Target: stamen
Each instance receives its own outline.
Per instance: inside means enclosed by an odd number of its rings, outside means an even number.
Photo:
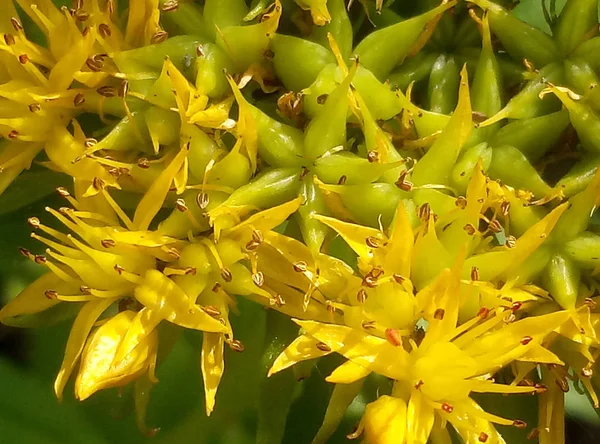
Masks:
[[[331,352],[332,350],[328,345],[322,342],[318,342],[316,345],[317,349],[324,352]]]
[[[230,348],[234,351],[239,352],[243,352],[245,348],[241,341],[234,339],[229,342],[229,344]]]
[[[392,344],[394,346],[400,346],[402,343],[402,338],[400,334],[399,330],[398,330],[394,328],[387,328],[385,331],[385,335],[388,342]]]

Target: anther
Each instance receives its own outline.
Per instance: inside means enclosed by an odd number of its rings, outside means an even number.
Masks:
[[[260,245],[261,244],[257,243],[256,242],[251,240],[251,241],[248,242],[245,247],[247,251],[253,251],[257,249]]]
[[[101,241],[101,245],[105,248],[110,248],[115,246],[116,244],[116,242],[114,240],[110,239],[102,239]]]
[[[527,435],[527,439],[530,440],[536,440],[539,436],[540,432],[538,428],[533,428]]]
[[[221,311],[217,308],[213,306],[209,305],[207,306],[202,306],[201,308],[204,312],[213,317],[217,317],[221,315]]]
[[[511,310],[514,312],[518,311],[522,306],[523,305],[522,302],[516,301],[511,304]]]
[[[262,287],[264,284],[264,275],[262,272],[258,271],[252,275],[252,279],[255,285],[259,287]]]
[[[37,229],[40,227],[41,223],[38,217],[31,217],[26,220],[32,229]]]
[[[97,72],[101,71],[103,67],[103,61],[93,57],[86,59],[86,64],[89,69],[93,72]]]
[[[200,45],[196,47],[196,53],[197,57],[204,57],[204,51],[202,47],[202,45]]]
[[[276,294],[274,297],[274,301],[276,306],[279,307],[281,307],[285,305],[285,303],[286,303],[284,299],[280,294]]]
[[[259,244],[263,242],[264,241],[264,237],[261,231],[256,229],[252,231],[252,240],[257,243]]]
[[[96,145],[99,142],[94,138],[86,138],[84,142],[84,145],[86,148],[90,148]]]
[[[501,214],[506,217],[509,213],[511,206],[510,202],[508,201],[503,201],[500,207]]]
[[[109,26],[105,23],[101,23],[98,28],[99,34],[104,38],[109,38],[112,34],[112,33]]]
[[[29,58],[27,54],[22,54],[18,56],[19,62],[22,64],[26,64],[29,60]]]
[[[307,271],[307,265],[305,262],[301,261],[297,261],[292,264],[294,271],[299,273],[303,273]]]
[[[484,307],[482,307],[478,312],[477,316],[483,318],[481,319],[486,319],[489,315],[490,311],[488,308]]]
[[[196,197],[196,202],[199,208],[204,210],[205,209],[206,209],[209,204],[209,196],[207,193],[201,192],[203,193],[199,193]]]
[[[212,292],[217,293],[221,290],[222,287],[221,286],[219,283],[215,283],[215,284],[212,289]]]
[[[85,285],[81,285],[80,288],[81,293],[88,295],[91,294],[91,288],[89,286]]]
[[[526,345],[530,343],[533,339],[533,337],[529,336],[524,336],[520,341],[520,342],[522,345]]]
[[[557,386],[565,393],[567,393],[569,390],[569,384],[566,378],[556,378],[555,381]]]
[[[234,339],[229,343],[230,348],[234,351],[239,352],[243,352],[245,348],[241,341]]]
[[[88,20],[90,16],[89,13],[82,9],[79,9],[75,11],[74,17],[79,21],[84,22]]]
[[[56,291],[54,290],[46,290],[44,293],[45,297],[49,299],[57,299],[58,295]]]
[[[33,103],[28,106],[30,112],[39,112],[41,109],[41,105],[37,103]]]
[[[323,105],[327,101],[328,95],[329,94],[322,94],[318,96],[316,100],[318,104]]]
[[[402,345],[402,339],[400,334],[398,330],[394,328],[387,328],[385,331],[385,335],[388,342],[392,344],[394,346],[398,346]]]
[[[4,34],[4,40],[6,44],[6,45],[10,46],[15,44],[16,43],[13,35],[8,33]]]
[[[92,182],[93,187],[97,190],[101,190],[105,188],[105,182],[101,178],[95,177]]]
[[[543,393],[547,392],[548,389],[546,385],[538,383],[535,383],[534,386],[535,390],[536,388],[536,393],[540,394]]]
[[[527,427],[527,423],[521,420],[514,420],[512,425],[517,428],[522,429],[526,428]]]
[[[33,259],[36,264],[42,265],[46,264],[47,260],[47,259],[45,256],[41,255],[35,255]]]
[[[462,209],[466,208],[467,204],[467,200],[465,197],[461,196],[460,196],[456,198],[455,203],[456,206]]]
[[[589,378],[593,376],[593,372],[592,368],[588,367],[584,367],[581,371],[581,375],[586,378]]]
[[[468,223],[463,228],[468,235],[473,235],[476,233],[476,229],[472,224]]]
[[[21,255],[27,258],[30,258],[32,254],[28,249],[21,247],[19,247],[19,251]]]
[[[220,273],[221,275],[221,276],[225,282],[231,282],[233,278],[231,271],[227,268],[222,268]]]
[[[454,409],[454,408],[451,404],[444,402],[441,407],[444,412],[448,413],[452,413]]]
[[[15,130],[11,130],[8,134],[7,136],[8,138],[13,140],[18,138],[19,134],[19,132]]]
[[[160,9],[164,12],[170,12],[178,10],[179,4],[178,0],[167,0]]]
[[[484,432],[481,432],[478,437],[478,441],[484,443],[488,441],[489,435]]]
[[[401,284],[405,281],[405,278],[399,274],[396,273],[392,275],[393,278],[396,283]]]
[[[343,185],[345,184],[347,180],[347,176],[343,175],[339,178],[339,179],[337,183],[339,185]]]
[[[379,162],[380,158],[379,152],[371,150],[373,151],[369,151],[367,155],[367,160],[371,163],[375,163]]]
[[[368,296],[368,295],[365,289],[362,288],[358,290],[357,296],[357,301],[362,304],[367,300]]]
[[[365,241],[367,245],[368,246],[373,249],[379,248],[381,245],[381,241],[379,238],[372,236],[368,236]]]
[[[184,199],[180,199],[182,198],[176,200],[175,205],[178,211],[183,212],[187,211],[188,209],[188,208],[184,200]]]
[[[118,264],[115,264],[114,269],[119,275],[126,270],[123,267]]]
[[[499,221],[495,219],[494,219],[490,221],[488,225],[488,229],[494,233],[498,233],[502,231],[503,228],[502,227]]]
[[[421,380],[420,380],[415,384],[414,388],[418,390],[424,385],[424,382]]]
[[[514,248],[516,244],[516,239],[514,236],[510,235],[506,237],[505,244],[508,248]]]
[[[434,315],[434,319],[439,320],[443,320],[443,319],[445,315],[445,310],[440,308],[439,308],[435,310]]]
[[[375,321],[371,320],[372,321],[362,321],[361,325],[363,329],[371,329],[375,328]]]
[[[13,27],[17,32],[23,31],[23,26],[17,18],[13,17],[11,17],[10,20]]]
[[[430,204],[426,203],[419,207],[418,214],[420,220],[423,221],[427,221],[430,219],[431,215],[431,209]]]
[[[85,97],[82,93],[78,93],[74,98],[74,100],[73,102],[75,107],[78,107],[84,104],[85,102]]]
[[[479,281],[479,271],[478,267],[474,266],[473,266],[471,270],[471,272],[470,276],[472,281]]]
[[[142,169],[148,169],[150,166],[149,160],[146,158],[139,158],[137,162],[138,167]]]
[[[318,342],[316,345],[317,349],[324,352],[331,352],[332,350],[328,345],[322,342]]]
[[[395,183],[396,186],[402,190],[407,192],[412,190],[413,186],[412,182],[408,181],[406,177],[408,173],[405,169],[400,175],[398,179]]]
[[[109,86],[102,86],[96,90],[97,93],[104,97],[105,97],[109,98],[114,97],[118,94],[117,90],[113,87]]]
[[[127,80],[123,80],[120,85],[118,91],[118,95],[123,98],[127,96],[129,89],[129,83]]]
[[[159,30],[152,36],[150,40],[152,44],[156,44],[161,43],[168,39],[169,35],[168,32],[167,32],[163,30]]]

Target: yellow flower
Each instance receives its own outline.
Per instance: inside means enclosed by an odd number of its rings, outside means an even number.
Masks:
[[[308,321],[295,321],[302,329],[302,335],[276,359],[270,374],[277,372],[297,362],[335,352],[349,359],[326,378],[330,382],[346,384],[354,382],[374,372],[394,380],[393,399],[386,398],[379,400],[367,410],[362,422],[365,429],[367,442],[426,443],[437,417],[452,424],[466,442],[497,442],[499,437],[492,424],[523,426],[522,422],[509,420],[484,412],[469,396],[472,392],[489,393],[529,393],[539,391],[536,387],[511,386],[495,383],[491,377],[504,366],[516,361],[562,364],[561,360],[541,345],[547,336],[569,319],[569,312],[563,311],[510,322],[514,317],[513,310],[498,309],[491,311],[483,309],[478,316],[462,324],[458,324],[459,301],[456,296],[460,283],[461,261],[457,262],[452,270],[444,270],[427,289],[430,303],[421,315],[427,322],[425,336],[421,341],[389,327],[385,332],[385,339],[345,326]],[[390,421],[384,421],[375,412],[386,414]]]

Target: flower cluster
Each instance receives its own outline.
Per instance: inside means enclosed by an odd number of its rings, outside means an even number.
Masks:
[[[564,395],[571,382],[583,387],[597,409],[595,362],[600,352],[600,314],[595,308],[600,289],[600,229],[593,216],[600,202],[600,127],[598,1],[570,0],[559,14],[542,2],[551,34],[518,20],[509,1],[474,0],[362,1],[355,5],[341,0],[252,1],[236,0],[75,0],[71,9],[50,0],[9,0],[0,9],[0,192],[12,193],[11,183],[26,168],[45,168],[71,179],[72,186],[58,189],[67,206],[48,210],[62,228],[34,217],[28,220],[34,238],[47,247],[44,255],[21,249],[21,253],[48,271],[0,310],[0,321],[9,324],[45,311],[58,320],[75,318],[54,388],[58,398],[75,373],[75,396],[82,401],[102,389],[133,384],[139,428],[145,431],[145,411],[156,370],[177,339],[164,326],[202,331],[201,365],[207,414],[212,413],[225,365],[225,346],[244,352],[229,319],[240,296],[290,317],[284,330],[297,339],[264,352],[272,374],[335,353],[347,359],[325,379],[336,386],[315,443],[329,440],[367,379],[379,376],[393,383],[368,403],[352,439],[362,434],[368,443],[451,443],[451,428],[467,443],[505,443],[495,424],[515,426],[542,443],[564,443]],[[472,394],[537,394],[539,404],[538,425],[486,412]],[[286,417],[290,402],[271,413]]]

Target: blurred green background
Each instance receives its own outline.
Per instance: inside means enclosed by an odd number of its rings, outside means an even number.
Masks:
[[[81,404],[72,397],[72,383],[67,388],[64,401],[60,404],[54,396],[52,385],[60,365],[71,322],[31,329],[20,329],[0,326],[0,444],[137,443],[230,443],[234,444],[255,443],[258,418],[259,392],[266,375],[260,361],[265,341],[265,310],[258,306],[240,299],[240,310],[244,315],[232,318],[236,335],[245,345],[244,353],[235,353],[226,348],[226,371],[217,396],[216,410],[210,418],[206,418],[200,368],[201,333],[187,332],[180,337],[168,359],[158,369],[159,384],[153,389],[147,419],[148,426],[162,429],[155,437],[147,438],[136,428],[130,393],[110,390],[99,393]],[[21,176],[0,199],[0,303],[8,301],[44,270],[19,255],[18,248],[25,247],[39,253],[43,249],[30,239],[27,217],[37,216],[47,221],[44,206],[60,207],[63,203],[53,192],[57,186],[65,185],[54,175],[42,170],[35,170]],[[284,435],[284,443],[310,443],[320,425],[333,387],[323,379],[340,361],[336,357],[321,360],[308,379],[297,383]],[[598,417],[585,397],[571,390],[567,397],[568,422],[567,427],[568,443],[600,443]],[[535,425],[536,407],[535,397],[496,397],[479,400],[492,411],[524,419]],[[345,436],[359,420],[366,402],[375,398],[382,381],[370,381],[351,407],[337,433],[330,442],[346,442]],[[525,0],[516,8],[515,13],[521,18],[547,30],[539,0]],[[508,443],[526,442],[524,433],[510,429],[507,436]],[[565,0],[559,1],[556,6],[561,7]]]

